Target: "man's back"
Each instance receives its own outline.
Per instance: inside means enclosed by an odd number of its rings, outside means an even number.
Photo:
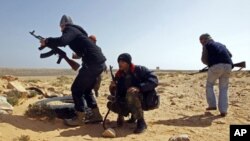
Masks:
[[[226,47],[226,46],[218,42],[210,41],[206,44],[205,48],[206,47],[208,54],[208,66],[210,66],[221,63],[229,64],[233,64],[231,58],[231,54]]]

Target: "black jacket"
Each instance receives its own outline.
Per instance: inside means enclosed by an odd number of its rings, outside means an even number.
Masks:
[[[137,87],[140,89],[140,92],[143,96],[144,97],[149,94],[149,95],[153,95],[156,94],[155,88],[157,87],[158,83],[158,79],[156,75],[151,71],[145,67],[143,66],[135,65],[131,64],[130,69],[130,73],[132,77],[130,86],[126,86],[125,78],[126,76],[123,72],[119,71],[116,73],[115,78],[117,82],[116,97],[117,100],[120,101],[125,101],[127,89],[132,86]]]
[[[82,57],[83,62],[88,65],[105,63],[106,59],[101,50],[98,46],[89,39],[87,34],[85,30],[79,26],[77,25],[67,25],[63,31],[61,37],[53,38],[51,37],[46,39],[46,45],[52,47],[64,46],[69,45],[69,46],[78,56]]]

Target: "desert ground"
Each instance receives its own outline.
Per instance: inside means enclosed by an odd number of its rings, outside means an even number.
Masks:
[[[250,114],[249,110],[250,104],[250,71],[234,71],[231,75],[229,89],[229,109],[227,117],[220,117],[219,111],[206,112],[205,109],[207,107],[205,93],[205,89],[206,73],[201,73],[193,75],[188,75],[192,72],[178,71],[156,71],[159,81],[159,85],[157,89],[161,99],[160,108],[145,112],[145,117],[148,127],[146,132],[138,135],[132,134],[136,124],[130,124],[126,123],[123,127],[116,127],[116,114],[111,112],[108,117],[109,121],[107,125],[115,130],[117,134],[117,138],[103,138],[102,133],[104,130],[101,124],[89,124],[78,127],[69,127],[65,126],[62,119],[56,118],[52,119],[44,118],[31,118],[25,114],[29,105],[46,98],[42,95],[37,95],[30,97],[22,96],[18,102],[14,107],[12,114],[0,114],[0,141],[22,141],[26,140],[37,141],[79,141],[88,140],[95,141],[110,140],[119,141],[123,140],[130,141],[128,140],[142,141],[146,140],[159,141],[167,141],[170,137],[181,134],[187,134],[191,141],[229,141],[229,126],[232,124],[250,124]],[[43,89],[47,89],[60,95],[70,95],[70,86],[74,79],[75,74],[66,75],[63,73],[59,73],[48,76],[32,76],[32,74],[21,76],[15,76],[21,84],[26,88],[33,86]],[[106,105],[108,99],[106,98],[109,94],[108,87],[111,80],[110,74],[104,74],[101,86],[99,91],[100,95],[97,99],[100,110],[104,117],[107,111]],[[0,76],[0,95],[6,95],[8,81]],[[218,97],[218,88],[216,84],[215,89]]]

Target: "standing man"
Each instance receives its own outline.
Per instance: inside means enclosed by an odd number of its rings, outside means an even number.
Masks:
[[[95,96],[98,97],[99,95],[99,91],[101,83],[102,77],[101,73],[96,79],[96,84],[95,82],[94,88]],[[96,36],[92,35],[90,35],[89,38],[92,42],[96,44],[97,41]],[[82,57],[76,56],[78,55],[74,53],[72,58],[75,59],[79,59]],[[107,68],[105,65],[104,71],[108,70],[107,69]]]
[[[56,47],[69,45],[69,46],[76,54],[78,56],[82,58],[82,66],[78,73],[78,74],[73,83],[71,89],[76,111],[76,117],[69,119],[65,119],[65,123],[70,126],[76,126],[80,125],[85,122],[86,123],[102,122],[102,117],[99,110],[96,100],[92,92],[91,92],[96,82],[96,79],[101,73],[105,67],[105,63],[106,59],[101,50],[98,46],[89,39],[86,31],[81,27],[77,25],[74,25],[70,17],[65,15],[63,15],[61,19],[60,24],[62,35],[61,37],[52,38],[52,37],[41,40],[41,46],[48,46],[52,47],[56,46]],[[87,116],[85,113],[87,108],[92,108],[92,114]]]
[[[204,64],[208,65],[209,69],[208,70],[208,75],[206,85],[206,95],[208,106],[205,110],[217,110],[216,98],[215,95],[213,87],[215,83],[216,80],[219,79],[219,98],[218,107],[222,117],[224,117],[227,115],[228,105],[228,88],[230,73],[233,67],[233,64],[231,59],[232,55],[226,47],[226,46],[218,42],[216,42],[212,39],[210,35],[206,33],[207,34],[202,34],[200,37],[200,42],[203,46],[202,57],[201,59]]]
[[[147,67],[132,64],[132,59],[129,53],[124,53],[119,55],[118,59],[119,69],[115,76],[115,83],[113,80],[110,85],[110,90],[111,94],[115,94],[115,98],[108,98],[112,100],[106,104],[110,110],[118,114],[117,123],[118,126],[122,126],[124,121],[124,116],[128,116],[129,112],[132,114],[131,121],[135,122],[137,119],[137,125],[133,133],[141,133],[145,131],[147,127],[144,116],[143,110],[147,109],[149,105],[159,102],[154,100],[157,95],[155,89],[158,84],[158,80],[155,74],[146,68]]]

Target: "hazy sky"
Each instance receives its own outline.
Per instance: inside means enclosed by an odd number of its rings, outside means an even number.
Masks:
[[[0,67],[43,68],[70,68],[64,61],[60,65],[56,64],[57,56],[44,59],[39,58],[41,52],[37,49],[39,45],[39,41],[32,37],[28,32],[34,30],[39,34],[45,37],[56,37],[61,36],[59,25],[60,18],[64,14],[71,16],[74,23],[83,27],[89,34],[93,34],[97,36],[97,43],[102,49],[107,59],[107,64],[117,67],[117,56],[121,53],[127,52],[131,54],[134,63],[146,66],[150,68],[155,68],[158,66],[162,69],[200,69],[206,67],[200,62],[202,48],[199,42],[199,36],[203,33],[209,33],[214,39],[226,45],[233,55],[233,61],[236,63],[244,60],[248,62],[250,61],[249,49],[250,45],[250,0],[5,0],[1,0],[0,5]],[[72,52],[68,46],[64,49],[71,58]]]

